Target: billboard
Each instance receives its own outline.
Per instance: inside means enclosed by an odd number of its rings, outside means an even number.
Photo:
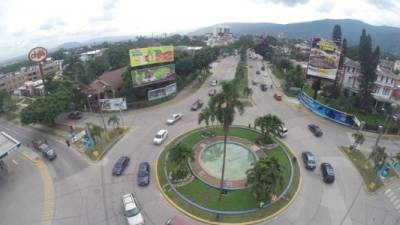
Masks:
[[[174,55],[173,46],[171,45],[169,46],[162,46],[145,48],[131,49],[129,50],[130,62],[131,67],[135,67],[140,66],[154,64],[159,63],[170,62],[174,61]]]
[[[175,79],[175,65],[173,64],[169,64],[169,65],[147,68],[144,69],[132,70],[131,73],[133,84],[133,86],[140,86],[149,84],[154,83],[160,81],[166,80],[172,77]]]
[[[127,106],[125,98],[115,98],[111,99],[99,99],[99,103],[102,111],[110,111],[108,112],[114,111],[127,110]]]
[[[148,100],[151,101],[166,97],[173,94],[177,92],[177,85],[178,84],[175,83],[171,84],[162,88],[160,88],[148,91]]]
[[[314,38],[312,43],[309,61],[307,69],[307,75],[317,77],[329,79],[334,80],[336,77],[340,56],[341,55],[339,47],[335,43],[326,41],[326,40],[319,38]]]

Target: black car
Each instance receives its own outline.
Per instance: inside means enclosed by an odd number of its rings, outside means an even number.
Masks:
[[[335,179],[334,170],[331,164],[327,163],[322,163],[321,166],[320,166],[323,179],[324,182],[327,183],[333,183]]]
[[[308,152],[302,152],[302,156],[305,168],[308,169],[312,170],[316,168],[316,161],[315,157],[313,153],[306,151]]]
[[[139,164],[138,174],[137,181],[139,186],[145,186],[149,184],[150,182],[150,166],[148,162],[143,162]]]
[[[82,117],[82,115],[80,111],[74,111],[68,114],[68,116],[69,119],[75,119],[73,120],[81,119]]]
[[[118,176],[122,174],[125,169],[128,165],[130,160],[129,157],[125,156],[123,156],[118,159],[118,160],[114,165],[112,172],[113,175]]]
[[[322,130],[319,128],[320,127],[314,124],[309,124],[308,127],[313,134],[317,137],[321,137],[323,134]]]
[[[267,91],[267,85],[265,84],[261,84],[260,87],[262,91]]]

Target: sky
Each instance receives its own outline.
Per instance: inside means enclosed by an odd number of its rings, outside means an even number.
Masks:
[[[400,0],[394,0],[200,0],[108,0],[0,0],[0,61],[13,57],[27,54],[30,49],[37,46],[52,48],[66,42],[81,41],[102,37],[128,35],[145,35],[167,33],[192,30],[206,26],[230,22],[270,22],[284,24],[330,18],[335,19],[357,19],[375,25],[383,25],[400,27]]]

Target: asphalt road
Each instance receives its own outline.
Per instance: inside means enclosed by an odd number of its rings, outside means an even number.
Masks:
[[[167,142],[181,134],[198,126],[197,121],[197,112],[190,111],[191,104],[200,97],[206,103],[208,99],[208,91],[214,88],[209,85],[209,81],[214,80],[233,79],[238,57],[228,57],[214,64],[212,77],[195,93],[185,90],[172,100],[156,106],[127,112],[124,113],[124,119],[131,129],[98,164],[89,163],[77,153],[70,150],[63,143],[48,137],[49,143],[57,147],[58,159],[48,164],[55,185],[55,199],[53,225],[109,225],[126,224],[122,211],[121,195],[134,191],[143,210],[146,224],[160,225],[173,215],[181,214],[164,200],[156,186],[154,177],[151,177],[151,185],[142,189],[136,185],[137,166],[141,161],[149,161],[154,169],[154,161],[165,144],[157,146],[152,145],[152,138],[158,130],[165,128],[170,132]],[[272,96],[278,90],[268,88],[268,92],[262,92],[259,87],[250,84],[254,91],[252,98],[255,106],[246,108],[245,114],[236,116],[236,124],[246,125],[253,122],[256,117],[271,113],[278,115],[285,123],[290,132],[285,140],[299,157],[301,151],[310,150],[316,153],[318,162],[327,161],[334,166],[337,180],[333,185],[322,184],[320,173],[318,169],[313,172],[302,170],[303,184],[299,195],[292,205],[280,217],[262,224],[323,224],[329,225],[354,224],[376,224],[395,225],[400,218],[400,214],[391,201],[383,192],[372,196],[366,194],[362,187],[357,173],[349,162],[337,149],[337,145],[349,145],[351,140],[348,135],[354,131],[332,123],[314,115],[304,108],[300,108],[295,100],[284,98],[282,102],[275,101]],[[259,60],[249,60],[249,73],[250,79],[256,79],[267,84],[277,83],[268,70],[256,76],[255,71],[260,69],[263,62]],[[115,161],[124,154],[131,158],[130,164],[121,177],[111,177],[111,170]],[[6,124],[8,131],[28,142],[36,133],[26,128],[20,128]],[[323,138],[316,138],[306,129],[308,123],[317,123],[324,132]],[[183,119],[171,126],[165,125],[165,120],[173,113],[183,113]],[[82,122],[92,121],[101,124],[98,117],[83,118]],[[4,193],[14,195],[15,193],[0,189],[0,197]],[[10,218],[8,225],[20,224],[17,219],[13,222]],[[182,215],[194,225],[199,223]],[[0,200],[0,209],[7,206]],[[29,224],[42,224],[33,222]]]

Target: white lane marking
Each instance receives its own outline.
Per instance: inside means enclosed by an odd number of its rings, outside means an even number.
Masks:
[[[392,197],[395,193],[394,192],[390,192],[387,196],[386,194],[387,198],[388,198]]]
[[[392,203],[396,198],[397,200],[397,195],[396,197],[395,195],[391,197],[390,200]]]
[[[396,206],[396,209],[400,209],[400,204]]]
[[[395,205],[396,206],[400,201],[399,199],[395,201],[394,200],[393,205]]]
[[[389,193],[390,191],[391,193],[391,189],[387,189],[385,192],[385,195]]]

